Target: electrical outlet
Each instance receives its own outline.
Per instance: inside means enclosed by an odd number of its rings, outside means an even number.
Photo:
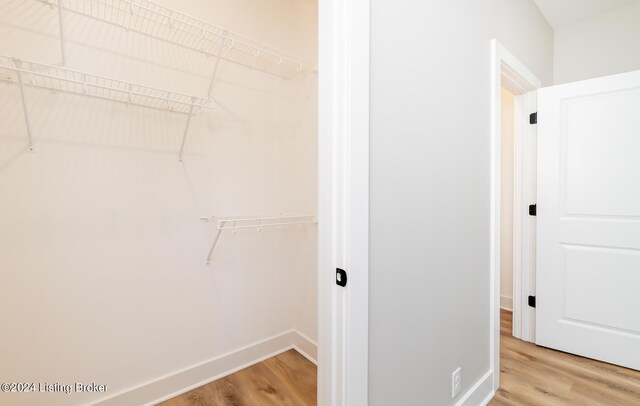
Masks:
[[[458,367],[457,369],[453,371],[452,376],[452,398],[454,398],[459,394],[461,390],[462,380],[462,376],[461,367]]]

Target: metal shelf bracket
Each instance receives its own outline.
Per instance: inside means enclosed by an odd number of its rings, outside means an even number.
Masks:
[[[23,112],[28,139],[28,152],[34,152],[32,137],[31,126],[30,122],[29,113],[26,101],[26,97],[24,87],[22,76],[22,72],[20,70],[22,66],[22,61],[16,57],[11,59],[16,68],[18,69],[17,74],[17,78],[19,87],[19,91],[23,108]]]

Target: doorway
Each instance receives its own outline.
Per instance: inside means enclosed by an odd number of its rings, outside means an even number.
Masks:
[[[491,221],[491,261],[490,266],[491,282],[491,355],[494,389],[500,386],[500,308],[510,308],[513,315],[512,335],[526,341],[534,341],[535,310],[526,304],[529,295],[534,295],[535,239],[535,222],[529,217],[528,206],[535,202],[535,125],[530,124],[530,114],[536,111],[536,90],[541,87],[541,82],[530,70],[496,40],[492,40],[493,62],[492,113],[492,168]],[[504,134],[506,138],[503,146],[503,123],[510,131]],[[503,116],[503,94],[508,112]],[[506,161],[505,177],[503,181],[503,157]],[[502,262],[508,267],[503,276]],[[504,181],[508,183],[503,194]],[[503,216],[507,223],[503,225]],[[503,247],[503,233],[505,238]]]
[[[575,289],[599,289],[610,296],[608,302],[617,304],[636,296],[627,293],[614,300],[613,296],[620,291],[606,286],[615,278],[601,278],[598,283],[588,281],[584,275],[568,281],[566,268],[577,264],[564,259],[570,254],[562,253],[552,258],[550,246],[573,249],[578,244],[548,225],[553,222],[584,220],[587,216],[582,212],[567,204],[568,187],[566,179],[581,183],[582,191],[599,194],[603,187],[593,186],[593,176],[586,176],[586,170],[574,171],[574,178],[567,178],[567,155],[589,168],[630,168],[617,163],[627,158],[637,146],[634,115],[629,113],[639,100],[628,90],[637,88],[639,74],[635,72],[540,89],[541,122],[537,116],[539,81],[511,54],[494,40],[494,54],[492,190],[492,306],[491,310],[494,389],[500,388],[500,355],[502,346],[505,365],[505,383],[496,399],[518,399],[520,403],[531,403],[525,399],[560,398],[570,403],[590,399],[599,404],[609,404],[608,398],[627,398],[631,392],[637,400],[639,372],[618,365],[634,368],[638,361],[629,350],[619,350],[622,346],[594,345],[595,339],[587,340],[587,333],[572,335],[549,328],[552,323],[577,329],[583,325],[602,342],[622,335],[614,324],[596,327],[573,316],[579,311],[584,313],[597,295],[575,295]],[[588,269],[625,271],[625,262],[579,262],[581,270]],[[619,392],[602,397],[618,379],[622,375],[631,383]],[[571,110],[566,106],[576,100],[587,100],[600,109]],[[618,214],[609,205],[602,210],[596,224],[601,225]],[[612,244],[619,244],[625,233],[591,233],[591,235],[618,238]],[[592,127],[589,118],[597,115],[600,123],[609,120],[609,127]],[[619,148],[611,148],[610,128],[615,128]],[[615,192],[627,193],[626,185],[634,182],[619,182]],[[587,346],[589,350],[604,348],[618,350],[604,354],[584,350]],[[625,331],[626,346],[631,346],[633,337]],[[568,302],[566,293],[570,283],[574,289]],[[572,238],[584,238],[586,231],[582,229]],[[619,170],[620,175],[631,176],[637,172]],[[593,165],[595,159],[608,160],[607,164]],[[578,149],[589,140],[591,149]],[[560,260],[555,266],[549,267],[550,259]],[[560,339],[568,343],[564,347],[553,341]],[[627,286],[633,286],[633,278],[626,278]],[[625,312],[608,311],[607,317]],[[536,288],[540,289],[540,301],[536,300]],[[562,374],[548,375],[562,368]],[[567,117],[568,111],[572,113],[570,126]],[[590,245],[579,254],[593,250]],[[596,199],[577,200],[591,203]],[[575,122],[587,123],[577,128]],[[558,385],[561,376],[565,379],[562,385]],[[578,303],[576,298],[589,298]],[[566,140],[573,134],[571,144]],[[550,283],[550,275],[556,278]],[[618,280],[618,286],[626,286]]]
[[[4,111],[15,120],[4,120],[3,174],[13,176],[3,191],[26,200],[13,199],[3,212],[22,237],[11,239],[9,266],[25,288],[13,292],[55,291],[63,314],[71,314],[84,324],[68,319],[69,330],[60,351],[29,358],[29,364],[61,365],[53,358],[67,346],[120,331],[140,330],[130,319],[132,306],[110,306],[112,297],[135,305],[147,322],[137,341],[156,344],[126,347],[141,359],[150,359],[154,348],[176,349],[156,363],[114,375],[108,396],[160,396],[184,390],[183,377],[191,386],[294,345],[311,355],[317,330],[319,404],[367,403],[368,127],[368,18],[368,2],[318,1],[319,5],[319,63],[315,68],[267,46],[213,27],[213,23],[261,32],[261,22],[275,38],[294,38],[296,47],[306,39],[279,29],[313,29],[314,23],[275,25],[253,5],[246,6],[249,12],[174,2],[178,11],[157,4],[149,13],[159,22],[180,16],[185,27],[199,22],[196,38],[187,44],[166,41],[170,33],[176,41],[195,33],[175,33],[181,26],[169,21],[160,34],[131,29],[141,17],[137,6],[96,17],[82,8],[71,10],[59,1],[43,6],[12,4],[15,14],[45,22],[32,31],[28,20],[7,29],[22,29],[18,41],[2,41],[3,53],[10,53],[2,78]],[[35,219],[42,210],[29,210],[29,216],[15,215],[35,201],[47,202],[47,215],[65,222],[54,231],[74,231],[73,238],[44,238],[36,241],[48,250],[37,256],[24,254],[43,224]],[[290,112],[319,102],[318,143],[300,141],[315,132],[315,122]],[[112,324],[106,325],[75,310],[76,302],[90,303],[83,311],[108,309]],[[35,274],[20,269],[56,275],[56,285],[34,285],[27,279]],[[318,99],[301,94],[318,71],[321,93]],[[181,343],[163,333],[168,324],[192,333]],[[301,18],[309,14],[312,1],[297,10],[266,10]],[[296,220],[288,215],[318,214],[317,242],[312,219]],[[336,267],[346,270],[348,285],[336,285]],[[36,154],[22,154],[33,131]],[[101,353],[105,363],[115,360],[115,346]],[[74,301],[67,300],[76,280],[91,289],[73,289]],[[113,35],[84,36],[83,29],[102,34],[109,27]],[[105,91],[105,77],[112,81],[123,86]],[[298,325],[309,341],[287,331]],[[282,124],[273,118],[282,111],[290,120]],[[315,149],[319,150],[318,177],[314,176]],[[87,360],[79,360],[78,369],[92,369]],[[317,290],[314,269],[316,247],[318,254]],[[318,297],[318,327],[312,310]],[[89,279],[84,263],[93,262]],[[285,82],[290,72],[299,82]],[[297,251],[291,242],[307,243]],[[55,65],[62,59],[69,63],[64,67]],[[144,230],[143,238],[130,231]],[[46,45],[35,37],[47,36]],[[299,197],[298,190],[313,192]],[[240,354],[229,361],[228,353]],[[7,171],[12,164],[20,169]]]

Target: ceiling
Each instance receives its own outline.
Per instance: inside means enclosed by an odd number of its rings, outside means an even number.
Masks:
[[[551,26],[555,29],[557,29],[585,19],[605,12],[634,1],[635,0],[534,0],[538,7],[542,12]]]

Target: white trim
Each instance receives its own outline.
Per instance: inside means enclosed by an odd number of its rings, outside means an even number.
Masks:
[[[536,202],[536,146],[537,142],[536,127],[529,124],[527,119],[530,113],[537,111],[537,92],[533,91],[516,96],[515,110],[514,147],[514,209],[513,296],[513,336],[522,340],[533,342],[535,337],[535,309],[528,306],[528,295],[535,295],[535,231],[536,223],[535,218],[528,215],[528,206]]]
[[[480,378],[465,394],[456,404],[456,406],[486,406],[494,396],[495,392],[492,386],[493,384],[493,378],[494,374],[492,370],[489,370],[485,375]]]
[[[101,406],[121,405],[154,405],[226,376],[289,350],[294,349],[311,361],[316,363],[312,356],[317,350],[316,344],[294,329],[281,334],[217,357],[203,363],[180,370],[140,385],[96,401],[91,402]]]
[[[296,330],[293,330],[294,334],[292,338],[293,338],[293,348],[311,362],[317,365],[317,343],[305,335]]]
[[[369,23],[370,7],[369,0],[353,0],[347,2],[348,26],[350,30],[347,34],[349,43],[347,55],[350,60],[348,81],[349,87],[350,131],[348,149],[349,172],[347,205],[347,250],[348,266],[352,285],[348,285],[347,338],[347,360],[346,399],[344,405],[368,405],[368,372],[369,268],[369,103],[369,65],[369,40],[370,30]]]
[[[368,403],[368,270],[369,142],[369,0],[320,0],[319,5],[319,139],[318,268],[319,285],[318,314],[318,404],[324,406],[364,405]],[[342,288],[335,285],[335,267],[346,269],[348,276],[347,286]]]
[[[505,87],[516,94],[535,90],[541,86],[540,80],[534,75],[514,56],[501,45],[497,40],[492,39],[492,60],[491,123],[491,183],[490,206],[490,342],[490,351],[491,371],[497,371],[493,376],[493,389],[498,390],[500,378],[500,255],[500,233],[501,167],[500,163],[501,151],[500,145],[501,101],[501,86]]]
[[[512,294],[515,300],[512,300],[512,335],[517,338],[521,338],[522,334],[521,318],[520,316],[521,312],[522,280],[522,232],[524,224],[525,206],[525,199],[522,192],[523,178],[523,151],[524,145],[523,141],[525,121],[522,114],[524,99],[524,95],[516,95],[514,101],[514,126],[513,131],[514,154],[513,179],[514,181],[513,190],[513,280]]]
[[[487,396],[486,398],[481,401],[480,402],[478,406],[485,406],[489,405],[489,404],[494,397],[496,393],[496,392],[492,390]]]
[[[500,297],[500,309],[509,311],[513,311],[513,298],[508,296],[502,295]]]
[[[334,270],[336,266],[335,255],[335,219],[336,211],[334,202],[335,196],[335,185],[334,172],[335,162],[334,150],[335,138],[333,134],[337,126],[336,119],[339,98],[334,89],[338,74],[333,67],[336,58],[334,46],[338,32],[338,22],[333,20],[337,5],[334,0],[319,0],[318,85],[318,246],[318,359],[317,382],[318,388],[317,403],[322,406],[335,404],[338,369],[336,364],[337,340],[336,335],[337,306],[335,302],[335,277]]]

